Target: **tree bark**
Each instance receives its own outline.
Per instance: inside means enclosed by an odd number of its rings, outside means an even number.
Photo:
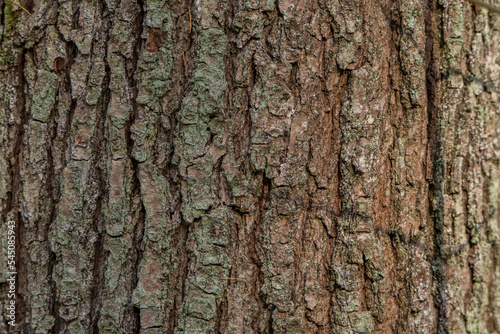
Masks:
[[[16,221],[16,328],[9,325],[6,297],[9,289],[6,260],[2,259],[2,308],[0,331],[14,333],[246,333],[500,333],[500,89],[500,16],[464,1],[428,0],[286,0],[274,1],[240,0],[171,1],[157,0],[36,0],[0,0],[2,15],[0,67],[0,188],[2,253],[7,247],[7,221]]]

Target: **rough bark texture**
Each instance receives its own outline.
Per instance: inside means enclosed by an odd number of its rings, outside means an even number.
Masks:
[[[10,0],[2,0],[0,71],[0,185],[2,250],[5,246],[5,220],[18,221],[18,328],[8,327],[3,308],[0,332],[48,333],[500,333],[500,78],[500,17],[463,1],[429,0],[170,0],[19,0],[31,16]],[[5,273],[0,284],[3,297],[7,288]]]

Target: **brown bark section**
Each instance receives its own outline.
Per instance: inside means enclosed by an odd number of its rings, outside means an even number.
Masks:
[[[8,327],[4,303],[0,331],[17,333],[500,333],[499,244],[500,164],[499,61],[500,17],[463,1],[266,1],[220,0],[167,2],[162,0],[56,1],[23,1],[30,15],[10,1],[2,1],[0,72],[0,191],[2,247],[6,247],[6,220],[17,221],[17,328]],[[0,288],[4,297],[9,286],[3,273]]]

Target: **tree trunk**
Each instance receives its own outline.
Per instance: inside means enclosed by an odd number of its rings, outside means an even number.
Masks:
[[[0,0],[2,15],[0,67],[0,179],[3,311],[0,331],[14,333],[228,333],[500,333],[500,16],[462,0],[314,0],[310,1],[206,0],[202,1],[126,0]],[[8,221],[15,221],[16,251],[16,327],[9,325],[9,277],[6,256]]]

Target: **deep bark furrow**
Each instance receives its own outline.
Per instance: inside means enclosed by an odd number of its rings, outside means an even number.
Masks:
[[[428,117],[427,125],[428,141],[428,149],[430,160],[426,162],[431,165],[431,175],[427,178],[433,181],[429,185],[429,203],[433,203],[429,206],[429,216],[434,226],[433,235],[433,262],[436,291],[434,299],[434,303],[437,314],[437,331],[440,333],[448,333],[448,328],[446,314],[446,282],[442,249],[444,207],[443,203],[444,177],[443,145],[439,125],[439,120],[440,116],[436,107],[437,101],[439,74],[437,69],[439,65],[434,58],[435,57],[433,48],[439,36],[435,37],[433,10],[433,4],[429,1],[427,5],[426,12],[427,12],[425,26],[426,37],[425,48],[427,109]]]
[[[20,319],[25,312],[26,314],[27,306],[25,303],[25,298],[28,292],[27,281],[27,273],[28,271],[27,264],[29,256],[26,243],[28,239],[26,235],[25,220],[21,212],[22,203],[21,201],[23,182],[21,177],[22,173],[23,163],[26,127],[28,122],[28,117],[25,94],[29,93],[24,72],[25,68],[26,59],[28,51],[24,50],[20,59],[20,63],[16,72],[18,84],[16,95],[17,105],[15,109],[20,115],[20,123],[18,129],[12,157],[13,161],[11,182],[11,195],[10,200],[7,205],[6,213],[11,215],[9,218],[16,221],[16,243],[17,283],[16,298],[18,302],[16,312],[16,316]],[[26,322],[21,320],[20,327],[22,328],[26,326]]]

